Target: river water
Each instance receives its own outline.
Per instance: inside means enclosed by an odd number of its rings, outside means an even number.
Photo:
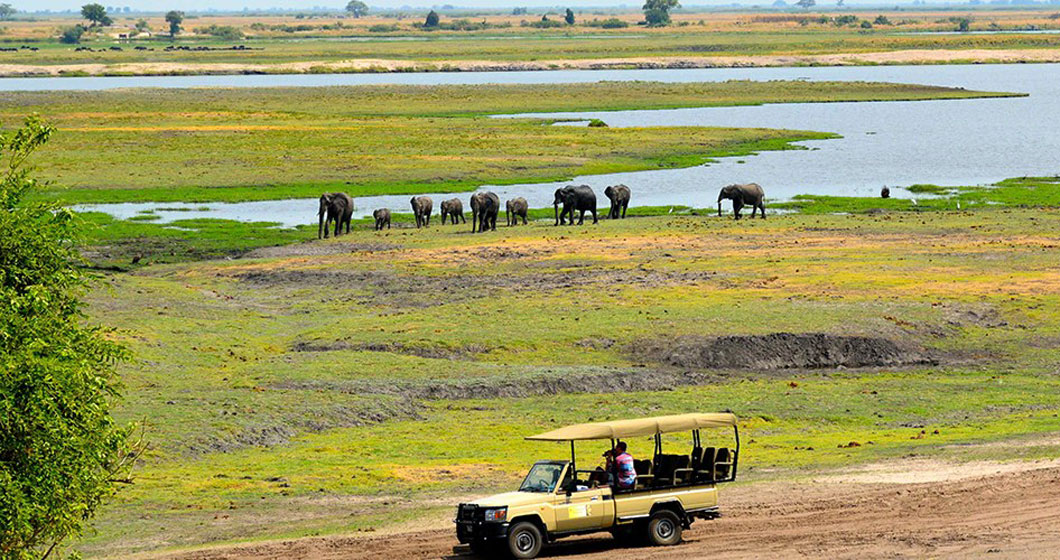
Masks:
[[[885,66],[780,68],[389,74],[135,78],[63,78],[58,80],[87,80],[81,89],[104,89],[100,80],[132,80],[137,86],[188,87],[195,85],[320,85],[389,83],[462,84],[489,83],[565,83],[607,80],[718,81],[741,79],[762,81],[795,79],[916,83],[995,91],[1015,91],[1031,94],[1023,98],[910,102],[781,104],[745,107],[546,114],[534,116],[604,120],[611,126],[721,126],[783,128],[835,132],[844,138],[800,143],[808,150],[768,152],[685,169],[648,171],[580,177],[565,182],[506,186],[483,185],[504,198],[524,195],[533,207],[550,205],[554,188],[571,182],[596,187],[604,207],[603,186],[622,182],[633,189],[633,205],[671,205],[712,206],[721,185],[753,181],[762,184],[771,200],[781,200],[801,193],[871,196],[886,184],[896,196],[910,196],[899,187],[920,183],[947,185],[989,184],[1012,176],[1060,174],[1060,64],[1005,65]],[[229,204],[188,204],[185,212],[158,212],[163,221],[191,217],[212,217],[274,221],[287,226],[315,222],[316,200],[310,199]],[[409,196],[356,198],[359,217],[380,206],[407,212]],[[157,207],[180,208],[180,204],[83,205],[83,210],[101,210],[123,218]],[[431,195],[437,202],[449,195]]]

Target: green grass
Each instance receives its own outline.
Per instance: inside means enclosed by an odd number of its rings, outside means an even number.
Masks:
[[[1052,246],[1060,232],[1060,216],[1054,206],[1034,210],[989,206],[968,210],[857,215],[797,214],[738,222],[683,213],[555,229],[549,221],[474,236],[460,228],[396,229],[379,233],[360,227],[350,236],[296,248],[286,257],[153,265],[111,277],[91,297],[90,318],[116,327],[137,358],[120,369],[128,392],[119,412],[121,419],[146,421],[151,447],[133,485],[108,507],[80,548],[89,556],[126,556],[137,551],[246,540],[377,529],[408,521],[429,503],[431,519],[442,520],[460,498],[511,487],[533,459],[564,456],[563,446],[524,442],[521,437],[565,423],[694,410],[732,409],[741,417],[743,480],[810,476],[830,469],[916,455],[949,460],[1037,458],[1060,452],[1049,440],[1060,430],[1060,392],[1054,366],[1060,358],[1060,282]],[[697,386],[666,381],[663,390],[599,393],[600,379],[618,375],[678,374],[640,351],[645,342],[683,335],[765,334],[773,332],[817,332],[879,336],[928,348],[946,357],[942,366],[905,369],[703,372]],[[574,383],[556,394],[541,391],[563,379]],[[981,443],[1027,441],[1029,445],[989,447]],[[633,441],[635,454],[647,454],[647,442]],[[1032,193],[1013,194],[1012,200],[1036,199]],[[1029,189],[1014,179],[1002,188]]]
[[[145,43],[158,49],[154,52],[134,51],[74,52],[74,46],[38,42],[41,51],[10,53],[9,63],[26,65],[111,64],[101,72],[106,75],[157,74],[195,74],[202,70],[165,67],[129,69],[112,66],[125,63],[227,64],[262,65],[256,71],[292,71],[271,65],[312,62],[335,63],[352,59],[375,59],[416,62],[420,70],[443,70],[462,61],[520,62],[659,57],[709,57],[766,55],[803,55],[872,52],[917,49],[1006,49],[1053,48],[1060,44],[1060,37],[1047,34],[953,35],[924,35],[896,32],[894,28],[882,28],[869,32],[851,28],[812,25],[806,28],[727,30],[684,28],[647,29],[635,26],[623,31],[603,31],[587,29],[544,31],[522,28],[476,33],[429,33],[404,31],[401,35],[423,39],[410,41],[389,41],[382,38],[365,41],[343,41],[324,38],[274,39],[246,39],[237,41],[183,40],[176,44],[227,47],[240,42],[260,51],[161,52],[168,41]],[[84,45],[104,49],[114,45],[112,40],[99,41],[86,40]],[[70,68],[65,74],[74,75],[85,72]],[[296,71],[315,72],[312,66]],[[366,71],[383,71],[382,65]],[[347,34],[370,35],[362,31]]]
[[[129,90],[98,92],[10,92],[0,94],[0,120],[11,126],[28,111],[40,112],[60,129],[46,150],[35,156],[41,177],[56,186],[44,195],[68,203],[147,201],[234,201],[311,197],[330,189],[356,195],[467,191],[481,184],[505,184],[562,180],[579,175],[693,166],[721,156],[746,155],[763,150],[792,149],[791,141],[833,137],[821,132],[689,127],[598,128],[548,126],[551,121],[536,119],[488,119],[489,114],[520,112],[640,109],[802,102],[952,99],[1005,95],[926,86],[871,83],[736,82],[675,84],[635,82],[585,84],[482,86],[373,86],[337,88],[202,89],[189,96],[186,90]]]

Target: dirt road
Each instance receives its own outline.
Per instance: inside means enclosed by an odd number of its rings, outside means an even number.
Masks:
[[[617,551],[607,535],[565,540],[544,551],[543,558],[613,559],[616,553],[625,559],[712,558],[923,558],[1060,558],[1060,469],[1055,461],[1026,465],[1025,470],[997,469],[998,474],[982,475],[982,466],[962,472],[959,466],[929,478],[941,481],[910,484],[865,482],[866,476],[823,478],[811,483],[762,483],[728,489],[723,493],[723,516],[715,521],[697,521],[679,546],[667,548],[636,548]],[[458,546],[451,530],[432,530],[426,532],[375,537],[335,537],[292,540],[166,555],[165,560],[337,559],[473,558]],[[924,469],[924,464],[911,462],[910,470]]]

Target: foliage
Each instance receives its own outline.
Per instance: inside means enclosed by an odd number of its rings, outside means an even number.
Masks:
[[[175,37],[181,30],[181,25],[184,19],[184,12],[176,10],[171,10],[165,14],[165,20],[169,26],[169,33],[171,37]]]
[[[113,22],[112,20],[108,15],[105,7],[97,3],[83,5],[81,9],[81,14],[83,18],[91,22],[92,26],[100,25],[101,26],[110,26]]]
[[[836,26],[843,26],[852,25],[856,23],[860,19],[856,16],[851,14],[847,14],[845,15],[839,16],[834,19],[833,22]]]
[[[607,128],[608,126],[604,120],[594,118],[589,121],[588,126],[592,128]]]
[[[16,13],[17,13],[17,10],[7,3],[2,3],[0,6],[0,20],[4,20],[8,19]]]
[[[74,26],[63,29],[59,39],[63,44],[78,44],[85,31],[85,28],[79,24]]]
[[[110,402],[119,394],[113,364],[125,356],[124,348],[108,340],[108,332],[85,324],[79,296],[87,281],[77,267],[80,260],[72,243],[78,232],[74,214],[53,204],[27,203],[24,197],[39,185],[25,166],[26,158],[47,142],[54,129],[33,116],[20,128],[0,137],[0,159],[4,164],[0,182],[0,554],[6,560],[49,557],[66,538],[78,535],[103,501],[114,492],[116,482],[128,475],[133,456],[126,445],[127,430],[118,428],[110,417]]]
[[[139,32],[144,32],[150,30],[150,26],[148,21],[144,18],[140,18],[135,24],[135,29]]]
[[[799,0],[794,4],[807,10],[816,5],[816,0]]]
[[[535,21],[529,23],[529,27],[541,29],[558,28],[564,27],[564,23],[560,21],[552,20],[548,19],[547,16],[543,16],[542,19]]]
[[[355,18],[359,18],[368,14],[369,8],[362,0],[350,0],[345,9]]]
[[[583,24],[589,27],[597,27],[607,29],[616,29],[629,27],[629,23],[621,19],[612,17],[602,20],[594,19]]]
[[[894,24],[891,21],[887,16],[881,14],[877,16],[873,22],[874,25],[883,26],[889,26]]]
[[[644,11],[646,23],[650,26],[664,26],[670,23],[670,9],[681,7],[679,0],[647,0],[641,9]]]
[[[424,27],[429,28],[434,28],[438,27],[440,20],[439,15],[433,10],[431,10],[426,17]]]
[[[567,8],[565,14],[564,18],[565,22],[569,25],[575,25],[575,15],[573,11],[569,8]]]
[[[232,26],[224,26],[213,24],[209,26],[196,28],[194,31],[199,34],[209,35],[226,40],[235,40],[243,38],[244,34],[239,28]]]

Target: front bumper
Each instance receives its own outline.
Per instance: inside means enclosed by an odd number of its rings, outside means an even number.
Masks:
[[[461,520],[455,520],[457,532],[457,537],[460,543],[466,544],[476,541],[482,541],[507,538],[509,523],[505,522],[492,522]]]

